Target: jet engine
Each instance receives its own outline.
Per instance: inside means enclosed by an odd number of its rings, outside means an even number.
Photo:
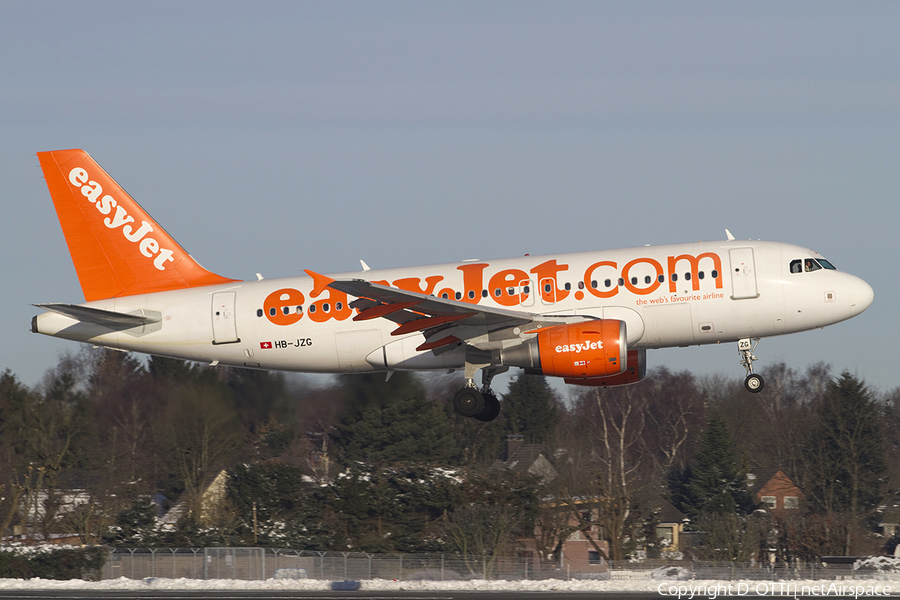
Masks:
[[[501,354],[501,364],[521,367],[530,373],[561,377],[577,380],[615,376],[625,372],[627,365],[626,325],[623,321],[608,319],[596,320],[556,326],[540,330],[537,336],[518,346],[503,350]]]
[[[619,386],[632,384],[641,381],[646,374],[646,350],[643,349],[639,350],[629,350],[627,354],[627,365],[625,370],[619,374],[604,377],[586,378],[565,378],[565,382],[569,384],[586,386],[607,387]]]

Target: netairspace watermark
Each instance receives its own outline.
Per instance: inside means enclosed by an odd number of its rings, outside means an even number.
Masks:
[[[837,583],[812,585],[789,582],[769,582],[767,583],[703,584],[699,585],[678,585],[660,584],[657,591],[662,596],[676,597],[680,599],[706,598],[714,600],[718,597],[741,596],[774,596],[778,597],[815,596],[858,597],[888,596],[891,592],[891,586],[871,585],[842,585]]]

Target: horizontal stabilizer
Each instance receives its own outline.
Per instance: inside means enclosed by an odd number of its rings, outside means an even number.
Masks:
[[[82,322],[92,323],[113,329],[125,329],[153,324],[161,321],[161,314],[155,311],[138,310],[133,313],[124,313],[101,309],[69,304],[55,303],[44,303],[33,305],[39,308],[60,314]]]

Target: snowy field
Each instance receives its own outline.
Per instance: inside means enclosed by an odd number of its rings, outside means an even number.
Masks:
[[[480,580],[458,581],[396,581],[375,579],[362,581],[360,589],[368,591],[512,591],[535,592],[558,591],[611,593],[622,592],[655,592],[661,595],[685,598],[711,598],[733,596],[765,596],[792,597],[796,595],[858,597],[897,595],[900,591],[900,580],[884,581],[869,579],[836,581],[832,580],[764,582],[756,581],[647,580],[639,581],[571,581],[560,580],[514,581]],[[0,579],[0,591],[9,590],[35,591],[48,590],[146,591],[151,590],[222,590],[323,591],[331,589],[331,581],[308,579],[272,579],[264,581],[177,579],[151,578],[139,580],[122,578],[97,582],[78,580],[61,581],[34,579],[28,580]]]

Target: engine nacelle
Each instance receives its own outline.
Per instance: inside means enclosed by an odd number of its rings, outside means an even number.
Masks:
[[[626,327],[624,321],[605,319],[556,326],[540,331],[536,337],[518,346],[504,350],[501,354],[501,364],[521,367],[532,373],[578,379],[605,377],[618,375],[626,369],[627,356]]]
[[[642,349],[640,350],[629,350],[627,354],[627,368],[621,373],[611,376],[592,378],[565,378],[567,384],[586,386],[605,387],[621,386],[636,383],[642,380],[646,374],[646,350]]]

